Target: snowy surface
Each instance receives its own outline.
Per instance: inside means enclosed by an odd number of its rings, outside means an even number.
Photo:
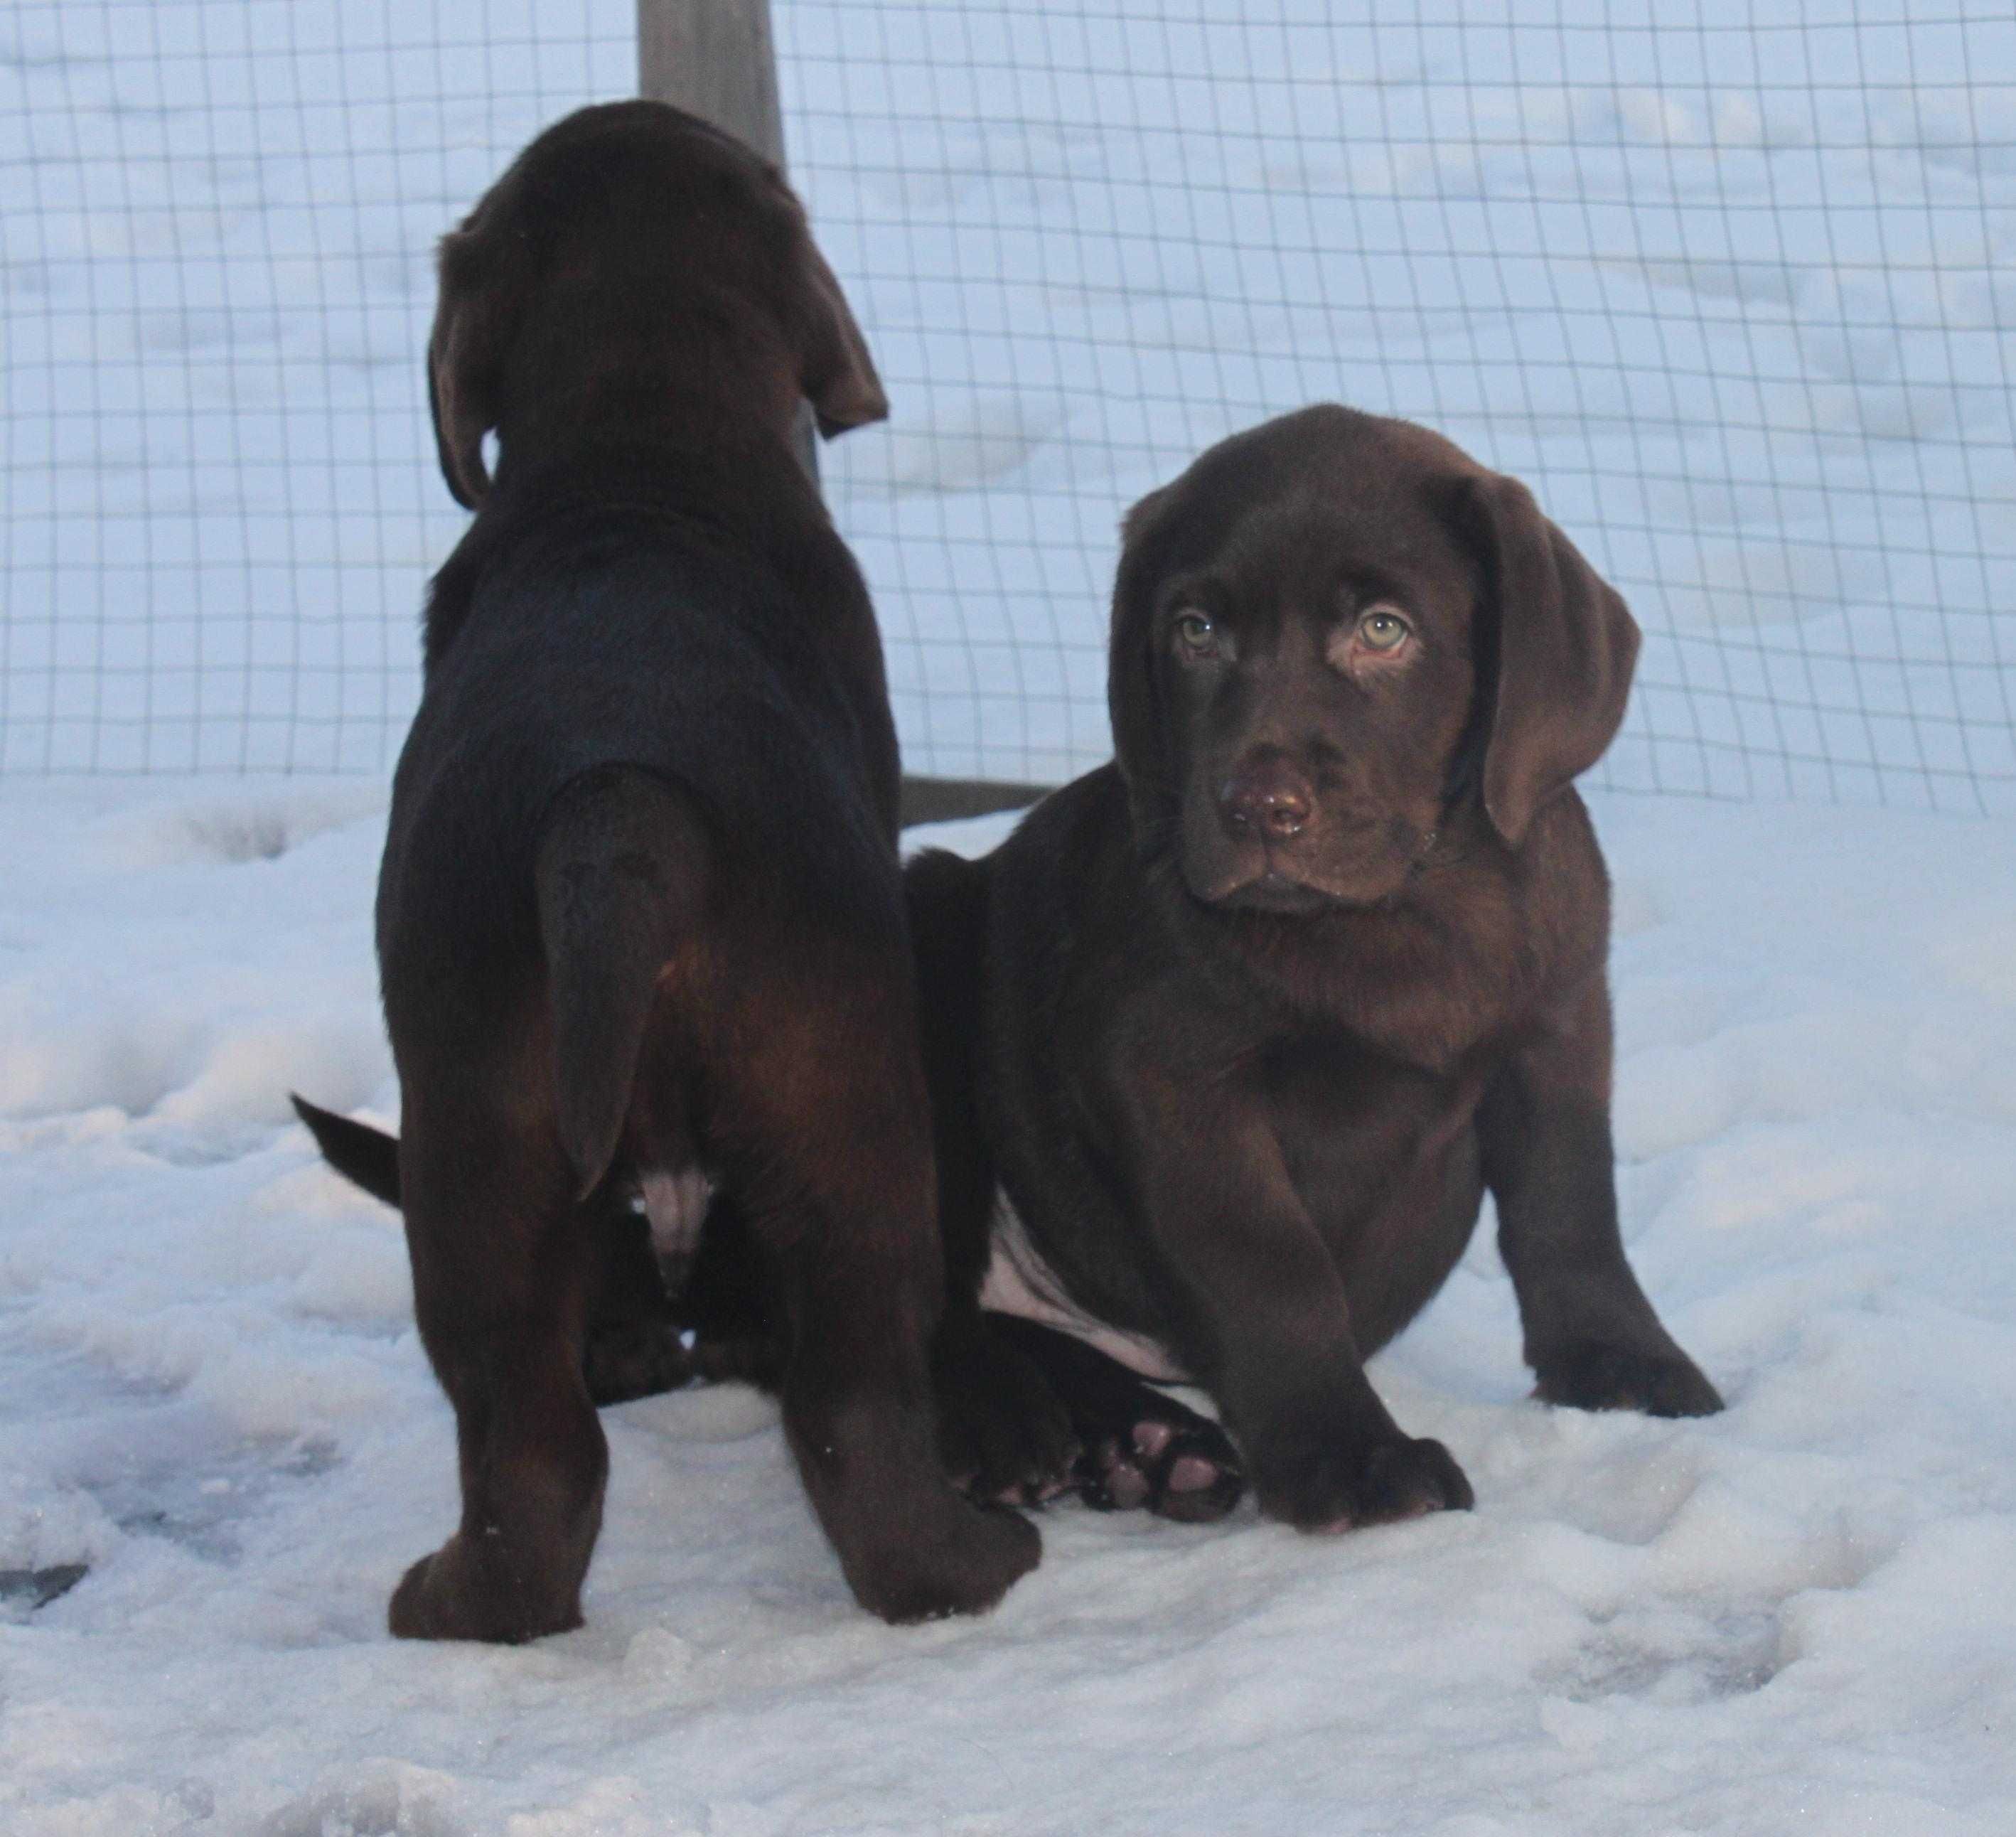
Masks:
[[[2016,811],[2016,17],[2007,0],[1423,0],[1363,9],[1294,0],[774,0],[791,167],[890,385],[892,419],[828,448],[825,475],[881,607],[905,748],[919,768],[1049,781],[1105,755],[1104,606],[1123,508],[1226,432],[1317,398],[1424,419],[1535,488],[1543,504],[1625,590],[1650,635],[1629,725],[1603,774],[1617,784]],[[0,769],[383,766],[416,694],[414,600],[461,522],[434,474],[419,359],[432,305],[431,248],[538,125],[634,82],[632,0],[20,0],[0,14],[1,492]]]
[[[0,789],[0,1572],[88,1563],[85,1579],[45,1607],[0,1606],[0,1828],[13,1837],[222,1832],[272,1837],[632,1837],[632,1834],[1431,1833],[1452,1837],[1814,1832],[2007,1837],[2016,1805],[2016,825],[1977,819],[1604,796],[1597,812],[1617,877],[1620,1190],[1634,1261],[1669,1322],[1730,1397],[1725,1416],[1681,1425],[1550,1411],[1528,1399],[1512,1299],[1488,1234],[1374,1378],[1404,1425],[1446,1439],[1477,1484],[1476,1512],[1323,1540],[1239,1515],[1208,1529],[1051,1508],[1043,1563],[990,1619],[892,1631],[855,1608],[804,1504],[769,1402],[735,1387],[653,1398],[607,1412],[614,1474],[581,1632],[517,1651],[395,1644],[382,1624],[391,1584],[452,1522],[452,1421],[416,1342],[398,1222],[323,1171],[284,1107],[288,1087],[383,1118],[396,1101],[376,1010],[368,917],[383,809],[376,783],[56,782]]]

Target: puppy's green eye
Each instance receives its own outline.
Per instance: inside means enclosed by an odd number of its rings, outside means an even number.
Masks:
[[[1179,614],[1173,628],[1179,645],[1184,653],[1193,658],[1207,658],[1218,655],[1219,647],[1217,631],[1211,620],[1202,613],[1193,611]]]
[[[1399,648],[1412,631],[1406,621],[1390,608],[1376,606],[1361,616],[1356,629],[1357,636],[1367,648],[1375,651],[1389,653]]]

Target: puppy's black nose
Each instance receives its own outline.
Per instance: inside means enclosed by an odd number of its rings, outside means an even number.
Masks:
[[[1297,835],[1309,822],[1313,808],[1314,791],[1306,777],[1286,758],[1277,755],[1264,755],[1243,761],[1220,787],[1219,801],[1222,816],[1229,827],[1255,830],[1264,838],[1284,838]]]

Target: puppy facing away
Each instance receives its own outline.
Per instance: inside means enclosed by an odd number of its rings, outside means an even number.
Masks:
[[[1721,1407],[1717,1392],[1665,1331],[1628,1266],[1618,1233],[1611,1133],[1607,877],[1573,778],[1600,757],[1621,721],[1639,636],[1625,606],[1520,485],[1417,426],[1319,405],[1224,441],[1129,514],[1112,611],[1109,693],[1117,759],[1046,798],[984,862],[928,856],[945,910],[913,905],[920,941],[986,904],[965,1143],[939,1143],[946,1202],[988,1207],[1003,1190],[985,1302],[1067,1330],[1156,1378],[1196,1380],[1215,1396],[1265,1513],[1309,1529],[1337,1529],[1472,1504],[1471,1486],[1445,1447],[1399,1427],[1367,1381],[1363,1362],[1417,1315],[1453,1268],[1491,1192],[1539,1397],[1557,1404],[1696,1416]]]
[[[872,606],[790,443],[801,394],[829,436],[887,410],[865,344],[789,190],[746,148],[676,110],[639,101],[583,110],[537,138],[444,244],[429,373],[442,470],[476,520],[434,582],[425,618],[423,697],[396,773],[376,910],[383,1005],[403,1097],[398,1163],[421,1336],[455,1412],[463,1505],[459,1529],[399,1583],[390,1617],[398,1634],[517,1641],[573,1626],[600,1516],[607,1451],[583,1377],[582,1347],[603,1256],[582,1220],[618,1165],[635,1176],[660,1241],[689,1243],[707,1184],[732,1196],[773,1275],[783,1325],[783,1419],[812,1504],[858,1598],[891,1620],[988,1608],[1038,1558],[1034,1528],[956,1493],[937,1459],[927,1349],[941,1300],[934,1165],[895,841],[898,765]]]

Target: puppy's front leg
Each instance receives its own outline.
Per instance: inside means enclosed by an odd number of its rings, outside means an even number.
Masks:
[[[1208,1081],[1138,1074],[1128,1081],[1128,1135],[1147,1216],[1140,1221],[1173,1284],[1167,1301],[1185,1363],[1208,1384],[1246,1455],[1262,1510],[1308,1530],[1337,1530],[1474,1504],[1471,1485],[1441,1443],[1406,1436],[1385,1409],[1364,1372],[1341,1273],[1294,1189],[1262,1099],[1234,1077]]]
[[[1518,1296],[1527,1360],[1538,1377],[1537,1394],[1545,1401],[1587,1409],[1628,1408],[1667,1417],[1711,1414],[1724,1407],[1718,1392],[1664,1328],[1627,1262],[1618,1229],[1609,1111],[1612,1028],[1607,988],[1599,969],[1556,1014],[1546,1031],[1510,1057],[1485,1094],[1478,1116],[1485,1178],[1497,1202],[1499,1248]]]

